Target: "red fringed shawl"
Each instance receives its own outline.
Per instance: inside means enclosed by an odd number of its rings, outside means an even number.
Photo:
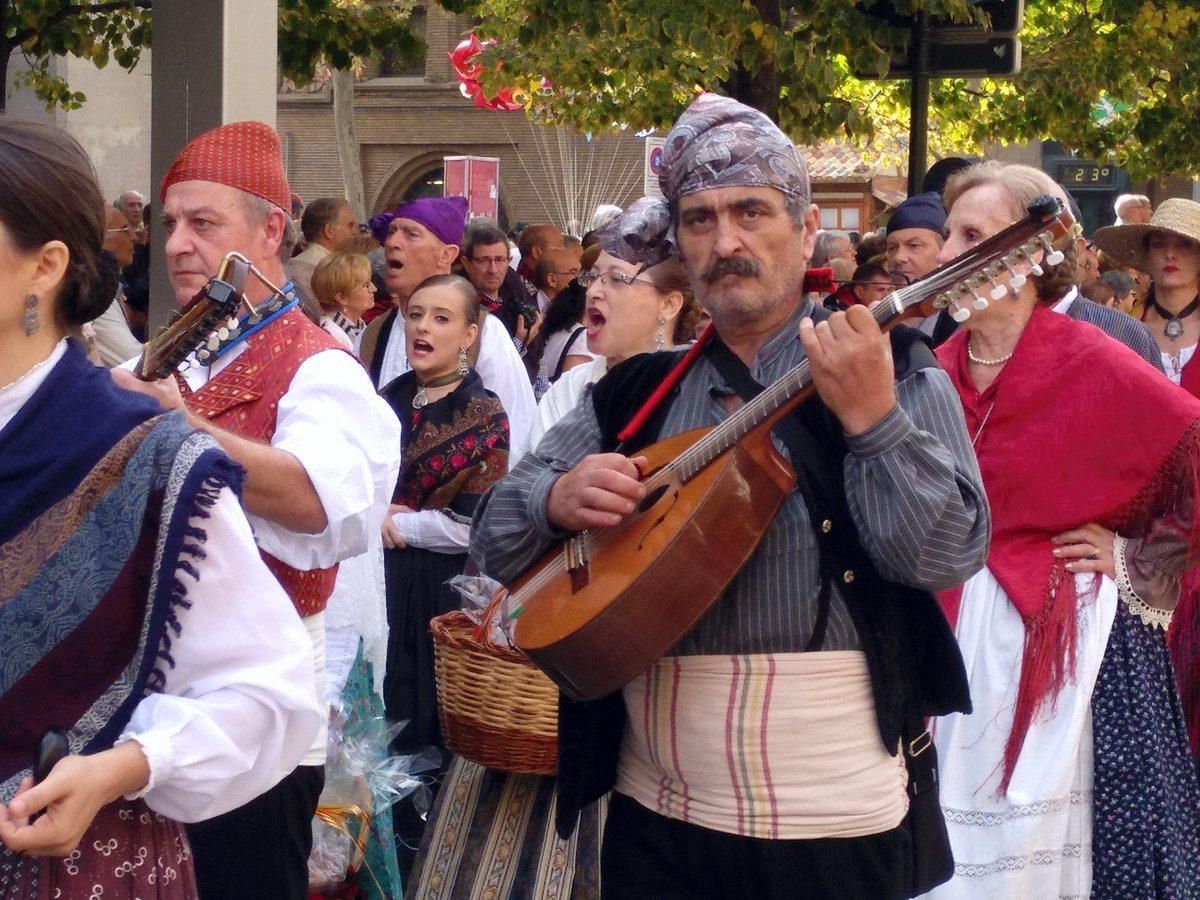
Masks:
[[[1075,579],[1053,555],[1053,536],[1094,521],[1127,537],[1142,537],[1152,520],[1173,510],[1186,493],[1197,494],[1197,453],[1200,446],[1200,401],[1175,387],[1133,352],[1091,326],[1038,307],[1025,328],[1011,358],[993,384],[981,394],[970,380],[966,347],[969,333],[961,330],[936,351],[962,399],[968,432],[973,438],[992,513],[993,529],[988,566],[1025,622],[1026,638],[1012,731],[1005,749],[1002,791],[1007,785],[1031,722],[1074,674],[1077,632]],[[960,591],[942,597],[952,622],[956,617]],[[1192,522],[1191,550],[1200,545],[1200,533]]]

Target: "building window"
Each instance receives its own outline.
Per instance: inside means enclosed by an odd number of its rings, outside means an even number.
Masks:
[[[820,225],[822,229],[853,231],[859,231],[861,210],[859,206],[826,206],[822,205],[820,209]]]

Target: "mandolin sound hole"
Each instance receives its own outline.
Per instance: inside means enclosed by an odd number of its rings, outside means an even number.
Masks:
[[[652,507],[665,493],[668,489],[669,485],[665,484],[656,488],[648,494],[639,505],[636,511],[639,513],[644,513]]]

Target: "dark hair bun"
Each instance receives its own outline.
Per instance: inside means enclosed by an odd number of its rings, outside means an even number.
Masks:
[[[83,270],[86,266],[73,262],[71,275],[66,284],[60,302],[60,312],[67,326],[78,326],[96,319],[106,311],[115,299],[119,288],[119,263],[111,251],[101,250],[96,259],[96,270],[90,273]]]

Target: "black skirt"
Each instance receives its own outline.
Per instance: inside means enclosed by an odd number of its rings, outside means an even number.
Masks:
[[[433,643],[429,628],[430,619],[462,607],[461,600],[446,582],[463,573],[468,554],[445,554],[412,547],[399,550],[385,550],[385,570],[389,635],[384,687],[385,708],[389,720],[409,722],[393,744],[395,753],[412,753],[425,746],[443,747],[437,713]]]

